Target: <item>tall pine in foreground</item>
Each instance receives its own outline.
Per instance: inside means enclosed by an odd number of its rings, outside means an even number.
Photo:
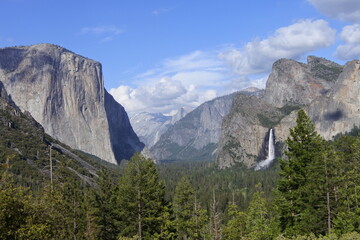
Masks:
[[[117,211],[119,218],[120,236],[127,237],[137,236],[138,239],[154,239],[154,235],[160,235],[164,225],[164,221],[163,217],[167,209],[167,204],[165,200],[165,188],[163,182],[159,180],[158,172],[154,163],[150,160],[137,153],[131,159],[127,165],[119,183],[117,197]]]
[[[290,135],[286,141],[288,149],[285,153],[287,159],[279,161],[281,169],[280,174],[281,178],[278,185],[278,206],[280,217],[280,222],[282,230],[288,235],[294,235],[308,233],[312,232],[317,233],[325,233],[326,229],[326,223],[324,227],[317,224],[322,221],[323,214],[319,215],[317,197],[322,194],[311,189],[311,180],[321,176],[314,176],[316,173],[313,168],[317,165],[317,161],[323,157],[325,142],[315,130],[315,126],[304,110],[300,110],[296,121],[297,125],[290,130]]]
[[[334,188],[334,197],[337,207],[333,222],[334,232],[338,234],[338,235],[355,231],[360,232],[360,137],[346,136],[342,136],[335,141],[334,146],[338,161],[336,185]]]
[[[105,171],[100,171],[99,176],[98,183],[96,188],[90,190],[90,194],[89,200],[91,207],[87,214],[88,229],[89,235],[94,235],[96,239],[109,239],[107,240],[117,239],[117,232],[118,230],[116,225],[117,217],[115,212],[116,206],[115,195],[116,197],[116,186],[110,178],[109,173]]]

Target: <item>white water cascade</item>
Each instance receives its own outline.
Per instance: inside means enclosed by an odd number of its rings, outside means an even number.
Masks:
[[[270,129],[269,133],[268,148],[268,155],[266,159],[259,162],[257,166],[255,168],[256,172],[258,170],[265,169],[268,167],[275,158],[275,149],[273,133],[273,129]]]

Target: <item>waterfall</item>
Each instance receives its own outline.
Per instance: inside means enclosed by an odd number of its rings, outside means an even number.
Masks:
[[[268,155],[266,159],[259,162],[257,166],[256,165],[255,170],[259,170],[267,168],[270,164],[275,158],[275,149],[273,133],[273,129],[270,129],[269,133],[268,148]]]

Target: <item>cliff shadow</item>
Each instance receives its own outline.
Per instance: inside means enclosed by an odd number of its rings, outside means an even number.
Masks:
[[[136,152],[141,152],[145,146],[139,139],[133,129],[131,125],[127,114],[124,108],[104,89],[104,99],[105,109],[109,127],[110,140],[112,149],[116,160],[119,164],[121,160],[125,159],[129,160]]]

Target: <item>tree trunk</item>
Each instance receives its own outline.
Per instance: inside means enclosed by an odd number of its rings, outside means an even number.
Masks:
[[[327,206],[327,218],[328,234],[332,233],[331,232],[331,214],[330,197],[330,191],[328,171],[327,162],[327,158],[328,157],[324,156],[325,174],[326,184],[326,188]]]

